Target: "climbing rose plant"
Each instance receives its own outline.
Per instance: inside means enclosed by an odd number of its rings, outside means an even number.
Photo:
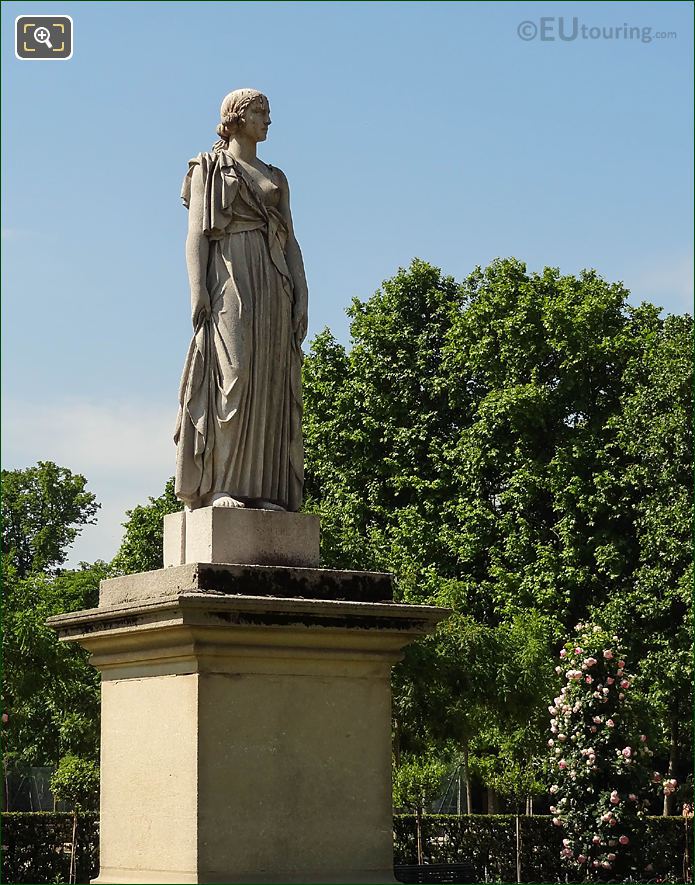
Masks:
[[[583,872],[588,880],[634,875],[641,866],[645,817],[648,812],[650,785],[663,781],[658,772],[653,772],[647,736],[636,729],[637,716],[631,698],[632,679],[626,668],[625,654],[617,636],[610,636],[597,626],[579,624],[577,628],[577,639],[564,645],[556,672],[564,677],[565,683],[549,708],[551,768],[555,772],[551,786],[553,823],[563,829],[561,856],[570,870]],[[676,783],[669,780],[664,786],[668,790],[675,789]]]

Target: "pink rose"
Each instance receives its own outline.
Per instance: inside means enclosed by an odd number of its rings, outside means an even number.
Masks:
[[[602,722],[602,718],[599,716],[594,716],[592,720],[594,723],[598,725],[599,724]]]
[[[582,651],[581,647],[575,647],[574,650],[574,654],[579,655],[583,654],[583,649]]]
[[[630,801],[636,802],[637,800],[637,795],[633,793],[630,793],[628,798],[629,798]]]
[[[549,791],[551,794],[555,794],[559,791],[559,786],[557,785],[551,785]]]
[[[594,835],[592,839],[592,843],[598,845],[602,842],[601,841],[600,836],[596,835]]]
[[[567,652],[565,648],[561,649],[559,654],[560,658],[565,658],[567,654]]]
[[[558,763],[558,767],[562,770],[563,770],[567,768],[567,763],[564,759],[560,759]]]
[[[611,818],[609,821],[609,825],[611,826],[615,826],[617,824],[617,820],[615,818]]]
[[[558,734],[558,739],[560,742],[564,742],[566,739],[566,735],[562,734]]]
[[[625,835],[621,835],[618,840],[621,845],[628,845],[630,841],[628,836]]]
[[[552,821],[553,825],[560,827],[562,827],[562,822],[559,818],[555,817]]]
[[[632,750],[630,746],[626,747],[622,750],[622,754],[625,758],[629,758],[632,754]]]
[[[580,865],[585,863],[587,859],[585,855],[581,854],[577,856],[577,861]]]
[[[585,682],[588,684],[592,684],[593,682],[593,678],[589,675],[588,674],[585,678]]]
[[[553,739],[549,739],[547,743],[548,747],[552,747],[554,746],[554,742]]]
[[[616,805],[620,804],[620,798],[617,796],[613,796],[613,794],[610,798],[610,803],[614,805]]]
[[[608,649],[607,649],[603,651],[603,655],[604,659],[609,660],[611,660],[614,656],[612,650]]]
[[[620,692],[618,696],[620,700],[624,700],[625,696],[623,692]]]
[[[615,724],[613,720],[612,719],[608,719],[606,722],[607,727],[611,728],[615,726]]]
[[[625,666],[625,661],[623,660],[619,660],[618,663],[618,667],[620,668],[624,668]]]
[[[614,853],[610,853],[607,855],[607,859],[611,862],[613,862],[616,860],[616,856]]]
[[[606,680],[607,685],[611,685],[615,682],[614,678],[609,676]]]
[[[630,687],[630,681],[626,679],[622,679],[620,683],[620,687],[624,689],[626,689]]]
[[[640,737],[640,741],[644,743],[648,742],[647,741],[647,737],[645,734],[641,734]]]
[[[592,733],[596,733],[597,732],[597,728],[595,725],[591,725],[593,726],[590,726],[590,730]]]

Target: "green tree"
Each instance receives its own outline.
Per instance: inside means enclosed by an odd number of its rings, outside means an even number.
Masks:
[[[11,565],[6,565],[4,578],[3,647],[3,709],[8,712],[9,720],[5,730],[4,756],[7,764],[56,765],[63,755],[70,753],[89,759],[97,759],[99,742],[99,674],[89,665],[87,652],[73,643],[61,643],[44,621],[50,616],[97,605],[99,582],[108,572],[103,562],[74,571],[64,571],[60,575],[34,574],[20,580]]]
[[[413,756],[401,759],[400,764],[394,769],[393,780],[393,800],[395,808],[406,808],[415,812],[416,818],[417,858],[418,865],[424,863],[422,828],[422,814],[437,797],[448,767],[440,760],[431,756],[419,757]]]
[[[87,663],[87,653],[77,647],[57,642],[56,633],[44,623],[52,615],[97,605],[99,580],[106,575],[105,563],[83,564],[76,570],[62,570],[69,547],[84,526],[93,522],[98,506],[93,494],[85,491],[86,479],[50,462],[42,462],[24,470],[2,471],[3,565],[3,707],[9,717],[5,732],[4,758],[6,763],[20,762],[36,765],[57,764],[61,756],[70,752],[90,758],[98,758],[99,675]]]
[[[648,499],[655,531],[648,535],[633,504],[647,489],[647,469],[630,473],[640,459],[619,438],[619,426],[632,407],[636,419],[650,384],[642,365],[651,345],[677,320],[662,320],[655,306],[630,307],[624,286],[603,281],[593,270],[566,277],[553,268],[530,275],[522,263],[509,258],[475,271],[460,285],[420,260],[398,273],[367,301],[355,300],[350,308],[352,345],[348,353],[326,331],[315,339],[304,367],[307,508],[322,517],[322,560],[328,566],[393,570],[400,600],[447,604],[463,616],[451,629],[485,628],[492,647],[504,648],[505,633],[518,617],[530,617],[542,627],[540,645],[535,631],[519,631],[517,643],[502,657],[510,672],[491,681],[487,657],[476,656],[466,671],[463,647],[448,649],[444,668],[437,649],[409,653],[395,682],[396,733],[402,747],[423,745],[425,732],[439,731],[445,718],[435,711],[463,708],[469,720],[463,731],[483,731],[474,714],[479,684],[493,697],[501,686],[532,672],[523,661],[545,659],[542,678],[530,679],[521,695],[505,688],[499,698],[525,697],[524,704],[492,702],[486,721],[494,724],[479,745],[507,747],[505,761],[521,766],[537,764],[540,739],[539,713],[551,650],[588,612],[608,614],[617,596],[647,579],[641,563],[652,562],[650,599],[657,598],[655,569],[659,563],[656,528],[677,519],[676,540],[689,530],[684,507],[663,508],[669,482],[678,484],[678,501],[687,502],[688,445],[664,453],[669,465]],[[688,381],[663,392],[676,403],[670,414],[681,439]],[[664,629],[669,636],[688,631],[683,611],[675,607],[676,619]],[[439,687],[421,691],[413,681],[426,670]],[[665,374],[682,344],[660,350]],[[665,668],[660,688],[651,691],[654,704],[669,685]],[[680,573],[672,568],[666,577],[675,595]],[[650,402],[653,416],[662,415],[665,398]],[[428,723],[407,711],[430,708]],[[444,649],[448,640],[441,630],[435,644]],[[688,546],[682,545],[682,563],[689,561]]]
[[[68,549],[85,525],[94,523],[96,512],[100,506],[92,493],[85,491],[86,478],[49,462],[38,462],[37,466],[19,470],[2,470],[2,550],[12,564],[19,579],[27,577],[30,573],[53,572],[64,563]]]
[[[655,726],[655,748],[667,757],[668,777],[684,781],[692,769],[692,663],[691,550],[692,372],[691,355],[693,324],[690,316],[668,316],[653,329],[627,367],[619,413],[608,423],[612,434],[603,452],[605,468],[597,478],[596,506],[609,514],[622,533],[604,541],[602,559],[614,593],[594,616],[616,633],[629,637],[631,653]],[[664,793],[664,814],[672,813],[675,794]],[[627,548],[632,552],[627,569],[621,550]]]
[[[97,763],[68,754],[62,758],[58,767],[51,779],[51,789],[56,799],[69,805],[73,815],[73,820],[70,859],[69,883],[74,883],[76,879],[76,862],[78,818],[79,813],[84,810],[92,810],[98,808],[99,788],[99,768]]]
[[[119,549],[111,564],[112,575],[122,575],[163,568],[163,519],[165,515],[183,510],[183,504],[174,495],[174,481],[173,476],[167,483],[162,494],[158,498],[150,497],[148,504],[137,506],[126,512],[127,519],[124,524],[125,532]]]
[[[56,770],[51,777],[51,789],[56,799],[66,804],[75,812],[86,810],[94,810],[98,809],[99,791],[99,769],[95,763],[67,753],[61,760]]]

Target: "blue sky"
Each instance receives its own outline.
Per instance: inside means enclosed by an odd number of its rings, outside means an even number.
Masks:
[[[32,3],[2,2],[3,348],[3,467],[14,468],[48,458],[85,475],[102,504],[98,526],[86,528],[70,560],[110,558],[118,546],[125,509],[160,493],[174,466],[173,430],[179,377],[190,333],[189,300],[183,251],[186,217],[178,196],[188,158],[213,144],[221,99],[230,89],[252,85],[270,96],[273,125],[259,156],[283,168],[290,180],[296,231],[303,250],[310,288],[310,338],[327,325],[347,345],[350,335],[344,310],[354,296],[364,298],[417,255],[459,279],[498,256],[516,256],[536,271],[549,264],[571,274],[587,266],[629,286],[634,303],[647,299],[677,313],[692,310],[692,110],[693,5],[688,2],[601,3],[447,2],[96,2]],[[74,55],[69,61],[27,62],[14,58],[14,19],[29,14],[71,14],[75,32]],[[651,38],[591,36],[592,30],[626,25]],[[521,38],[537,29],[543,18],[547,40]]]

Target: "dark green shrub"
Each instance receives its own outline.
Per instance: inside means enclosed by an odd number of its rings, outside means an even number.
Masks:
[[[512,815],[426,815],[421,819],[425,860],[430,863],[470,863],[474,867],[477,881],[516,882],[516,818]],[[561,863],[562,831],[553,825],[549,815],[519,817],[522,880],[526,882],[566,882],[566,870]],[[646,823],[645,852],[645,866],[640,881],[684,882],[683,859],[685,845],[684,820],[680,817],[649,817]],[[399,815],[394,818],[394,861],[398,864],[413,864],[417,862],[416,819],[414,815]]]
[[[70,869],[70,851],[73,829],[73,814],[60,812],[6,812],[1,814],[2,828],[2,880],[6,883],[35,883],[68,882]],[[95,812],[78,814],[78,823],[76,837],[76,883],[87,883],[97,875],[99,863],[98,856],[98,816]]]

